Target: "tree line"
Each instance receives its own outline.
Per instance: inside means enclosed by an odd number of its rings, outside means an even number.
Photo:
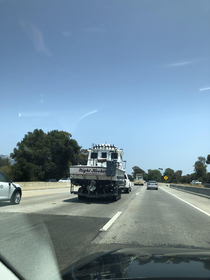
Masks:
[[[54,179],[58,180],[63,177],[69,177],[69,166],[76,164],[87,164],[88,151],[80,146],[75,139],[72,139],[72,135],[70,133],[63,131],[53,130],[47,133],[40,129],[36,129],[32,132],[28,132],[20,142],[19,141],[10,156],[11,158],[15,160],[15,164],[11,164],[8,158],[0,158],[0,171],[4,173],[8,178],[14,181],[44,181],[48,179]],[[129,175],[130,180],[134,181],[137,173],[141,173],[145,181],[154,180],[159,182],[178,183],[189,183],[193,180],[198,180],[203,183],[210,183],[210,174],[207,170],[207,164],[210,164],[210,153],[207,158],[199,156],[194,165],[194,173],[185,175],[183,175],[181,170],[174,171],[172,168],[166,168],[164,172],[159,170],[151,170],[149,169],[147,173],[137,166],[133,167],[132,175]],[[165,176],[167,176],[167,180],[164,179]]]
[[[174,171],[174,170],[170,168],[166,168],[164,172],[160,172],[162,171],[156,169],[154,170],[149,169],[147,173],[143,170],[137,166],[135,166],[131,169],[133,169],[132,175],[128,175],[132,181],[136,178],[136,173],[142,174],[145,181],[154,180],[158,182],[177,183],[188,183],[188,184],[193,180],[197,180],[203,183],[210,183],[210,172],[207,172],[207,164],[210,164],[210,153],[207,157],[207,158],[200,156],[193,166],[194,167],[194,171],[192,174],[182,175],[182,170],[180,170]]]
[[[15,162],[12,166],[8,159],[0,159],[0,171],[4,173],[8,178],[14,181],[44,181],[48,179],[54,179],[58,180],[64,177],[69,177],[69,166],[80,163],[86,165],[88,152],[79,145],[75,139],[72,139],[72,135],[70,133],[63,131],[53,130],[47,133],[40,129],[36,129],[32,132],[28,132],[20,142],[19,141],[10,156]]]

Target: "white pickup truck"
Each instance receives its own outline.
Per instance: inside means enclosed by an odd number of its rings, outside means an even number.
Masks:
[[[194,185],[202,185],[202,182],[199,182],[198,180],[194,180],[189,184]]]
[[[125,192],[123,193],[127,193],[131,192],[132,188],[132,185],[130,180],[129,179],[127,174],[124,174],[124,186],[123,186],[119,188]]]

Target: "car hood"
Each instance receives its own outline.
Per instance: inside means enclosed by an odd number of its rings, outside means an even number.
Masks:
[[[210,278],[210,251],[204,250],[177,249],[175,248],[167,249],[169,248],[144,248],[140,249],[124,249],[98,253],[90,255],[75,263],[70,271],[64,273],[62,277],[64,280],[71,279],[117,279],[156,278],[165,278],[163,277],[172,278]]]

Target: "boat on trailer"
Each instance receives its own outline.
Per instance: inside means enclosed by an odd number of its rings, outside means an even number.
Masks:
[[[123,160],[123,150],[118,148],[114,145],[107,144],[95,145],[93,143],[92,147],[88,151],[88,156],[87,165],[76,165],[70,166],[71,188],[71,193],[78,194],[78,198],[81,199],[85,197],[92,197],[96,198],[103,197],[112,197],[114,201],[121,198],[121,189],[124,185],[125,167],[123,166],[125,162]],[[75,190],[75,186],[79,186],[78,192]]]

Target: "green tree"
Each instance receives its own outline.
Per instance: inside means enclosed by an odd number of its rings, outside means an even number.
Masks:
[[[169,168],[165,169],[163,176],[163,177],[167,176],[169,178],[166,180],[164,181],[169,183],[173,181],[172,180],[174,177],[174,173],[175,173],[173,169]]]
[[[210,153],[207,157],[206,164],[210,164]]]
[[[10,173],[11,173],[10,170],[10,166],[6,165],[1,167],[0,168],[0,172],[2,172],[8,179],[12,179]]]
[[[78,160],[77,164],[85,165],[87,164],[88,156],[88,150],[86,149],[82,149],[78,152],[80,153],[77,155],[77,162]]]
[[[0,157],[0,167],[6,166],[10,166],[11,164],[8,158],[4,158]]]
[[[9,179],[11,179],[10,172],[11,164],[8,158],[1,158],[0,156],[0,171]]]
[[[172,177],[172,179],[171,179],[173,183],[177,183],[181,182],[182,170],[177,170]]]
[[[205,157],[200,157],[202,156],[198,157],[198,161],[196,161],[194,165],[194,169],[196,176],[195,180],[196,179],[198,179],[200,181],[205,181],[206,174],[207,172],[207,168],[206,161]]]
[[[161,182],[161,179],[162,175],[160,171],[158,170],[149,170],[148,173],[148,180],[154,180],[158,182]]]
[[[206,175],[206,183],[210,183],[210,174],[209,171]],[[210,164],[210,153],[207,157],[206,164]]]
[[[17,162],[11,166],[11,171],[14,180],[19,181],[42,181],[51,178],[59,179],[64,176],[69,176],[69,163],[76,164],[76,157],[79,152],[80,148],[75,139],[71,139],[71,134],[66,132],[55,130],[51,131],[46,134],[41,130],[36,129],[32,132],[28,132],[25,136],[22,141],[17,143],[17,148],[14,148],[13,152],[10,156]]]
[[[209,171],[206,175],[206,183],[210,183],[210,173]]]
[[[180,180],[181,183],[186,184],[184,183],[189,184],[190,184],[190,183],[193,179],[192,178],[192,174],[189,174],[182,176]]]
[[[76,140],[72,139],[71,138],[71,134],[66,132],[55,130],[52,131],[48,133],[48,137],[50,138],[50,144],[51,156],[50,161],[54,163],[55,166],[52,169],[48,174],[48,177],[53,178],[59,179],[64,176],[64,177],[68,177],[69,175],[69,165],[73,164],[77,164],[77,156],[79,152],[81,147],[78,144]]]

